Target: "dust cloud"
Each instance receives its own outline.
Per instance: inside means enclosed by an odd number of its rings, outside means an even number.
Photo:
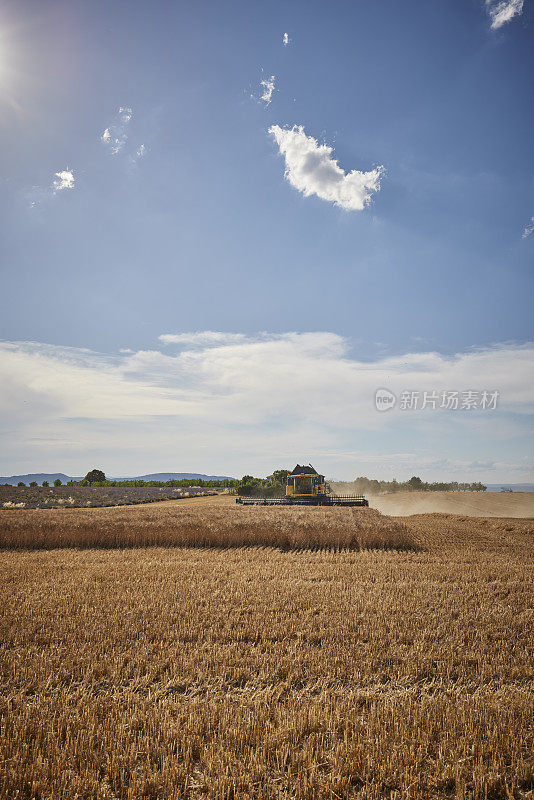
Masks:
[[[370,506],[387,515],[400,516],[427,513],[442,513],[478,517],[488,517],[525,518],[534,517],[534,493],[523,493],[519,492],[507,493],[447,492],[408,492],[366,495]],[[331,482],[330,484],[334,494],[356,494],[354,482]]]

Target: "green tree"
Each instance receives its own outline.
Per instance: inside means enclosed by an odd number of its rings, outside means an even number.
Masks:
[[[37,482],[35,481],[31,481],[29,485],[31,488],[34,488],[38,486]],[[21,485],[20,483],[19,486]]]
[[[281,486],[279,484],[274,486],[266,479],[252,477],[254,476],[246,475],[236,484],[236,490],[239,495],[246,496],[271,497],[282,492]]]
[[[21,481],[22,482],[18,482],[17,486],[20,487],[25,487],[25,483]]]
[[[291,471],[282,469],[281,470],[277,470],[273,472],[272,477],[272,484],[280,484],[284,486],[286,485],[287,478]]]
[[[42,486],[46,488],[47,487],[49,487],[49,482],[45,480],[45,481],[42,482]]]
[[[62,485],[62,481],[58,478],[54,480],[54,486],[57,487]]]
[[[87,474],[81,483],[86,486],[94,483],[98,483],[106,481],[106,477],[104,471],[97,469],[91,469]]]
[[[422,480],[418,477],[417,476],[413,476],[407,483],[408,487],[413,490],[420,490],[423,488],[423,484]]]

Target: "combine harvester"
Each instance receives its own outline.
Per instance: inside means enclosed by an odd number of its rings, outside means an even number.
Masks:
[[[311,465],[301,466],[297,464],[293,471],[287,476],[286,495],[282,498],[266,498],[236,497],[236,503],[243,505],[264,505],[275,506],[285,505],[342,506],[347,507],[354,506],[367,507],[370,503],[362,496],[339,496],[326,493],[325,477],[317,473]]]

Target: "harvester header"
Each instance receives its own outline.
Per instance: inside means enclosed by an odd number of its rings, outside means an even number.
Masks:
[[[324,475],[318,473],[311,464],[304,466],[297,464],[293,470],[287,475],[285,498],[268,498],[236,497],[236,503],[243,505],[307,505],[338,506],[369,506],[368,501],[362,496],[340,496],[328,493]]]

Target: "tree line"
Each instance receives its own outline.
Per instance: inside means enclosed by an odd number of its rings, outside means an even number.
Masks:
[[[291,472],[288,470],[277,470],[268,478],[257,478],[250,475],[246,475],[239,481],[235,482],[235,488],[238,495],[243,496],[250,496],[266,498],[276,498],[285,496],[285,490],[287,477]]]
[[[236,493],[242,496],[274,497],[284,497],[287,477],[291,471],[282,469],[274,471],[268,478],[261,478],[245,475],[240,480],[232,479],[216,480],[186,479],[162,481],[127,480],[121,481],[107,480],[104,471],[93,469],[80,482],[68,481],[66,486],[123,487],[140,487],[185,488],[194,487],[218,489],[223,488],[235,489]],[[416,476],[411,477],[408,481],[402,482],[395,480],[390,481],[371,479],[361,476],[354,480],[354,492],[360,494],[374,494],[404,491],[421,491],[482,492],[488,488],[480,482],[426,482]],[[61,480],[55,479],[54,486],[62,486]],[[48,488],[49,483],[45,480],[41,485]],[[38,487],[34,480],[29,487]],[[18,482],[19,488],[26,485],[22,482]],[[327,483],[327,491],[331,490]]]
[[[366,477],[357,477],[354,482],[354,493],[368,495],[383,493],[406,491],[446,491],[457,492],[461,491],[480,492],[486,491],[487,487],[480,482],[426,482],[414,475],[409,481],[402,482],[394,479],[390,481],[370,479]],[[247,475],[235,483],[236,492],[242,496],[254,496],[267,498],[272,497],[281,497],[285,495],[285,486],[289,470],[277,470],[268,478],[259,478]],[[327,482],[327,493],[332,490]]]
[[[111,480],[97,481],[87,481],[85,479],[76,483],[71,481],[66,484],[69,485],[103,487],[145,487],[176,488],[188,488],[192,487],[207,488],[234,488],[237,482],[236,480],[214,480],[192,479],[186,479],[162,481],[152,480],[148,481],[140,480],[133,480],[115,481]]]
[[[370,479],[366,477],[359,477],[354,480],[355,492],[363,494],[373,494],[390,492],[409,491],[449,491],[453,492],[464,491],[477,492],[486,491],[487,487],[480,482],[474,482],[470,483],[453,481],[449,482],[425,482],[417,476],[413,476],[407,482],[399,482],[394,479],[392,481],[376,480]]]

